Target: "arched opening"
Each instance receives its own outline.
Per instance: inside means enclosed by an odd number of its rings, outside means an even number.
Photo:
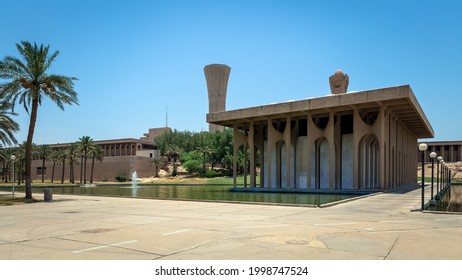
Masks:
[[[328,189],[330,188],[329,181],[330,170],[329,169],[329,159],[330,157],[329,144],[326,138],[319,139],[320,143],[319,144],[319,188],[322,189]]]
[[[329,185],[330,172],[330,166],[329,162],[330,158],[330,152],[328,140],[324,137],[323,137],[316,140],[312,148],[311,163],[311,186],[314,188],[328,189],[332,186]]]
[[[379,142],[377,138],[374,134],[368,134],[361,139],[359,146],[359,169],[360,189],[374,189],[379,187],[379,165],[380,159],[379,146]]]
[[[296,147],[296,154],[295,152],[296,158],[295,157],[296,164],[295,169],[297,178],[295,183],[297,188],[306,188],[307,186],[308,175],[307,168],[309,155],[308,154],[308,147],[307,140],[308,142],[307,136],[301,136],[297,138]]]
[[[285,141],[281,141],[280,146],[280,159],[279,170],[281,175],[280,176],[280,182],[279,186],[282,188],[288,188],[293,187],[293,180],[295,177],[295,164],[294,160],[295,156],[294,148],[293,146],[289,144],[290,146],[289,150],[289,154],[287,154],[287,145]],[[287,162],[288,158],[286,157],[289,157],[290,167],[290,174],[287,173]],[[291,185],[287,185],[287,179],[288,175],[291,180],[289,184]]]

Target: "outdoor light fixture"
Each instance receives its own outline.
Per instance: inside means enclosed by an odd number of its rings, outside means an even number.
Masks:
[[[434,161],[437,154],[435,152],[431,152],[430,155],[432,165],[431,170],[431,198],[429,199],[433,200],[434,194],[433,192],[434,188]]]
[[[437,193],[439,193],[440,189],[440,179],[439,181],[440,175],[439,166],[443,159],[441,156],[438,156],[437,159]]]
[[[14,169],[16,157],[15,155],[11,155],[10,160],[11,158],[12,164],[12,196],[15,197],[15,181],[14,177],[15,173]]]
[[[427,149],[427,144],[423,143],[422,142],[419,146],[419,149],[422,153],[422,157],[421,155],[422,161],[422,168],[421,191],[421,211],[425,210],[424,209],[424,187],[425,175],[424,177],[425,171],[424,173],[425,167],[425,153]]]

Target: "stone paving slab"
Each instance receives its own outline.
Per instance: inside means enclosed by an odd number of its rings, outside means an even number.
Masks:
[[[462,215],[424,213],[411,211],[420,207],[420,189],[403,193],[384,193],[326,208],[295,207],[287,206],[139,199],[64,195],[54,195],[54,201],[1,207],[0,224],[0,259],[162,259],[301,259],[338,260],[351,259],[355,260],[400,259],[462,259]]]

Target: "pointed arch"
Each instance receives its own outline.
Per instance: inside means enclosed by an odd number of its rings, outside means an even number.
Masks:
[[[379,140],[375,134],[371,133],[364,136],[361,140],[359,146],[359,185],[361,189],[375,189],[379,187],[379,177],[380,149]]]

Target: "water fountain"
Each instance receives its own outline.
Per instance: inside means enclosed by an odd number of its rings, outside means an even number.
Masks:
[[[137,186],[137,173],[135,170],[132,174],[132,188],[136,188]]]
[[[135,170],[132,174],[132,197],[137,197],[137,173]]]

